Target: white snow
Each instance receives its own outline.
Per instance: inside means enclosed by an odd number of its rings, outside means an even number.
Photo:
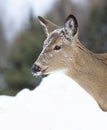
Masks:
[[[85,92],[81,87],[72,80],[63,74],[59,73],[54,73],[56,74],[52,74],[43,80],[41,84],[34,90],[30,92],[27,88],[16,95],[18,96],[14,97],[4,96],[0,96],[0,130],[107,130],[107,113],[102,111],[92,97]]]

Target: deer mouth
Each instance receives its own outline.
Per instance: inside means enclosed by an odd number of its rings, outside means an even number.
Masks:
[[[42,72],[43,74],[47,73],[47,71],[48,67],[46,67]]]

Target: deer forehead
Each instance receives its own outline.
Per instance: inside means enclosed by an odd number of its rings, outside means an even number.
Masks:
[[[57,29],[50,33],[46,40],[44,42],[44,46],[45,48],[49,46],[49,45],[53,45],[52,46],[56,44],[60,44],[59,45],[63,43],[64,43],[65,39],[64,32],[63,33],[63,28],[59,29]]]

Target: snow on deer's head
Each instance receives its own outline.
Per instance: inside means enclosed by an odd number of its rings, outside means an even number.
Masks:
[[[78,40],[78,24],[76,19],[73,15],[69,15],[66,20],[63,26],[61,27],[58,26],[54,24],[48,20],[43,18],[39,16],[38,18],[39,18],[40,23],[44,29],[46,36],[46,40],[44,42],[43,49],[38,58],[34,63],[32,67],[32,72],[34,75],[47,74],[48,74],[54,71],[62,70],[67,71],[71,62],[72,65],[72,55],[74,51],[73,50],[73,44],[75,44],[76,40],[77,38]]]

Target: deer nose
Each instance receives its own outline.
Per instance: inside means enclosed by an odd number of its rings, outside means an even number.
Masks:
[[[36,65],[34,64],[32,67],[32,73],[36,73],[42,70],[41,69],[38,65]]]

